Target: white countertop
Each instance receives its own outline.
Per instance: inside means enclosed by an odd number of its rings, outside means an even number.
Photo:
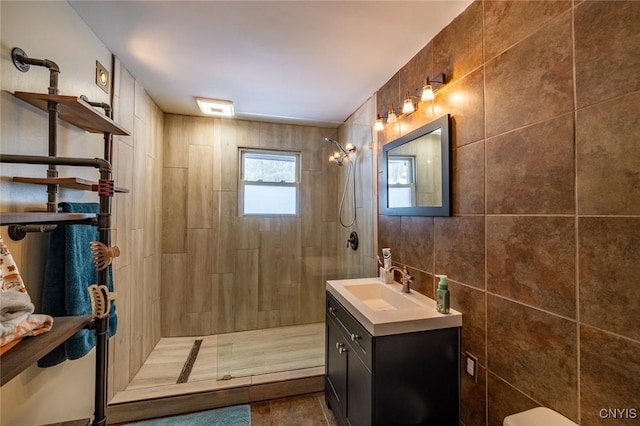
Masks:
[[[400,292],[402,287],[399,283],[385,284],[378,278],[364,278],[326,281],[326,289],[374,336],[381,336],[462,326],[462,313],[451,309],[449,314],[437,313],[435,301],[413,290],[409,294]]]

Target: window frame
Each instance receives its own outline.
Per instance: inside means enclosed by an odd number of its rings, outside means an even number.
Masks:
[[[392,162],[407,162],[409,166],[408,169],[410,171],[410,175],[408,178],[408,183],[404,184],[396,184],[388,183],[388,190],[406,188],[410,188],[411,194],[411,206],[402,206],[405,207],[415,207],[417,203],[416,184],[416,174],[415,155],[394,155],[388,157],[388,165]],[[387,166],[388,170],[391,169],[390,165]]]
[[[300,217],[301,191],[300,186],[302,172],[301,168],[302,160],[302,153],[298,151],[276,150],[260,148],[239,148],[238,163],[238,216],[257,217]],[[295,207],[295,213],[245,213],[244,208],[244,203],[245,187],[248,185],[254,186],[287,187],[294,187],[296,196]],[[295,158],[295,182],[290,182],[252,181],[244,179],[245,175],[244,159],[246,154],[254,154],[268,156],[286,156]]]

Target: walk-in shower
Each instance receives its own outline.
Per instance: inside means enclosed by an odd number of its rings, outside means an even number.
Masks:
[[[335,145],[339,150],[329,157],[329,161],[341,166],[346,162],[348,163],[349,167],[345,183],[340,202],[338,216],[340,225],[345,228],[353,226],[356,220],[356,210],[355,206],[356,188],[355,178],[356,156],[356,148],[350,142],[344,147],[337,141],[326,136],[323,140],[327,143]],[[349,184],[350,182],[352,187],[353,213],[347,220],[347,224],[343,219],[343,213],[344,205]]]

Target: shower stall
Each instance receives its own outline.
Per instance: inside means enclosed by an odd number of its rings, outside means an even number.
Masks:
[[[326,279],[375,275],[373,210],[376,206],[373,191],[375,165],[371,125],[347,123],[335,128],[165,115],[163,187],[166,208],[163,219],[162,314],[162,338],[126,390],[139,390],[154,386],[166,386],[174,393],[181,391],[174,385],[199,383],[213,389],[262,383],[282,378],[324,374],[324,316]],[[297,188],[298,214],[247,215],[242,212],[242,190],[247,186],[240,150],[298,156],[297,182],[289,183]],[[360,236],[360,246],[356,252],[346,245],[347,238],[355,230]],[[336,150],[346,154],[341,156],[339,168],[335,156]],[[268,184],[255,178],[258,186]]]

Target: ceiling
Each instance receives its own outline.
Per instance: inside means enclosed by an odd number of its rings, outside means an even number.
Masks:
[[[233,100],[237,116],[249,119],[335,126],[344,120],[385,83],[445,26],[470,4],[471,0],[427,1],[80,1],[70,0],[70,4],[107,47],[145,88],[150,96],[164,112],[188,115],[200,115],[194,97]]]

